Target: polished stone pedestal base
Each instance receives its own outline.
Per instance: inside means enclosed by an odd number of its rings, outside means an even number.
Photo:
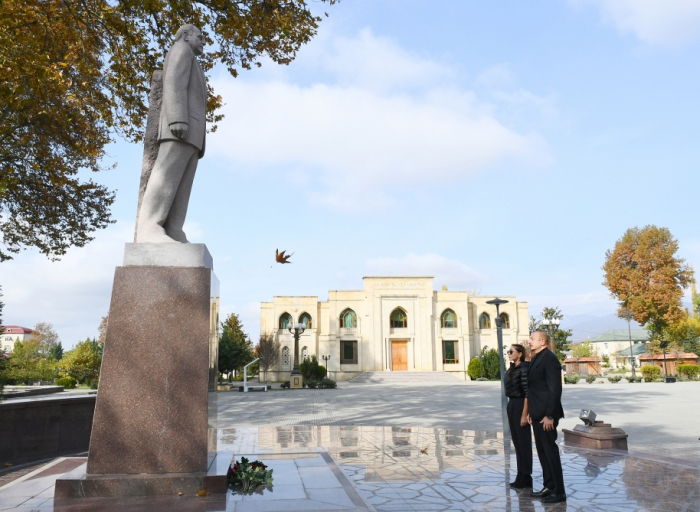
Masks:
[[[74,481],[58,480],[55,497],[116,496],[167,494],[205,490],[225,492],[225,476],[208,475],[210,391],[216,392],[217,361],[216,324],[218,320],[218,282],[213,274],[211,260],[205,247],[191,247],[186,244],[172,244],[164,248],[151,244],[129,244],[125,266],[116,269],[87,465],[86,474]],[[135,265],[144,257],[154,260],[145,265]]]
[[[621,428],[612,428],[610,424],[606,424],[601,421],[596,421],[594,426],[577,425],[573,430],[563,429],[564,435],[564,441],[566,445],[577,446],[596,449],[614,449],[628,451],[627,440],[628,435]]]
[[[193,496],[201,491],[205,491],[211,494],[225,493],[227,489],[226,475],[215,475],[216,464],[212,464],[209,472],[193,473],[133,474],[118,474],[88,475],[83,471],[77,470],[56,480],[54,496],[54,500],[63,499],[133,496],[147,496],[180,495]]]

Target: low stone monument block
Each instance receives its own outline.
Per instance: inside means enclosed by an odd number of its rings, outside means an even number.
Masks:
[[[610,424],[605,423],[602,421],[596,421],[592,426],[580,425],[576,425],[573,430],[563,429],[564,435],[564,442],[566,445],[597,449],[614,449],[628,451],[627,440],[628,436],[623,429],[617,428],[612,428]]]

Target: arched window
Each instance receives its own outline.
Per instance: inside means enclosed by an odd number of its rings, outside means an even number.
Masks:
[[[479,325],[480,329],[489,329],[491,328],[491,324],[490,317],[487,313],[482,313],[479,318]]]
[[[400,308],[396,308],[390,315],[390,328],[407,328],[407,315],[404,310]]]
[[[288,329],[292,327],[293,321],[292,316],[288,313],[284,313],[280,316],[279,321],[279,328],[282,329]]]
[[[340,328],[357,328],[357,318],[355,312],[351,309],[345,309],[340,316]]]
[[[442,328],[457,328],[457,317],[453,310],[448,309],[443,312],[441,319],[441,324]]]
[[[308,347],[303,347],[301,353],[301,357],[302,361],[307,361],[305,360],[309,359]]]
[[[312,327],[312,320],[311,316],[307,313],[304,313],[300,316],[299,321],[302,325],[303,324],[305,329],[311,329]]]
[[[288,347],[283,347],[282,352],[282,366],[285,370],[291,366],[290,357],[290,351]]]
[[[503,325],[502,327],[506,329],[510,329],[510,323],[509,316],[508,314],[504,312],[505,313],[501,313],[500,316],[503,321]]]

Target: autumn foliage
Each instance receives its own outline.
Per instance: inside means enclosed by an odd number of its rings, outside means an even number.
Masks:
[[[622,317],[628,307],[632,317],[639,323],[649,328],[652,333],[652,341],[657,340],[668,327],[682,321],[686,316],[681,300],[685,289],[693,283],[693,271],[685,261],[677,256],[678,244],[668,229],[649,225],[641,229],[637,227],[628,229],[616,243],[614,249],[607,251],[604,267],[605,279],[603,283],[620,303],[618,314]]]
[[[159,0],[11,0],[0,0],[0,248],[0,262],[29,245],[56,259],[71,246],[83,246],[91,240],[94,232],[109,225],[114,193],[85,176],[100,169],[105,147],[116,133],[133,142],[142,139],[148,108],[148,96],[152,72],[161,67],[176,30],[185,22],[200,26],[207,40],[207,51],[200,59],[206,74],[217,63],[223,64],[232,75],[258,64],[263,56],[278,64],[290,64],[299,49],[316,34],[320,18],[310,12],[305,0],[233,0],[222,2]],[[223,99],[208,85],[208,117],[210,129],[214,129]],[[322,0],[332,5],[339,0]]]

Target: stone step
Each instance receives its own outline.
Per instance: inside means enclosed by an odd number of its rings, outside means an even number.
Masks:
[[[451,383],[464,382],[447,372],[426,372],[404,371],[397,372],[393,371],[376,371],[374,372],[364,372],[348,381],[357,384],[414,384],[437,383]]]

